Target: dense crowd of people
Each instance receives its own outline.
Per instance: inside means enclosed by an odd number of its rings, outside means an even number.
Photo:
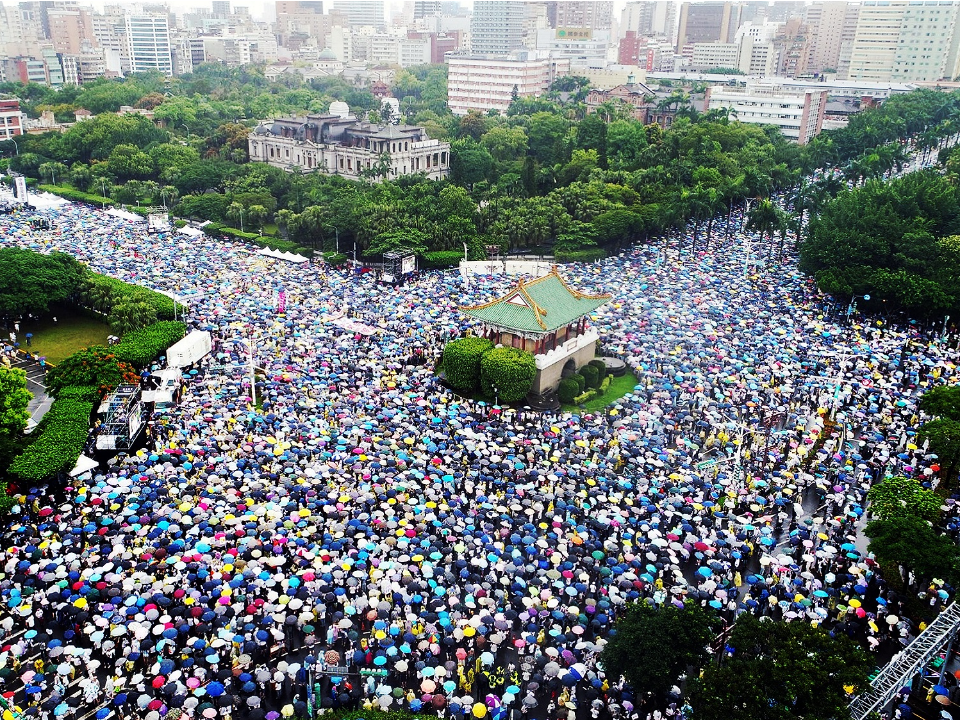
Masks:
[[[379,285],[376,276],[314,262],[295,268],[233,244],[159,234],[87,207],[71,205],[43,212],[53,227],[38,232],[26,213],[0,216],[0,235],[8,245],[67,251],[102,273],[173,294],[189,305],[189,326],[214,332],[217,347],[185,382],[179,406],[152,419],[149,446],[66,488],[65,498],[48,488],[31,488],[24,514],[3,528],[2,588],[4,689],[33,716],[162,718],[193,717],[275,718],[340,707],[429,710],[445,717],[683,717],[687,711],[679,681],[668,707],[656,707],[598,667],[597,657],[624,604],[643,598],[659,603],[699,602],[731,621],[743,612],[820,625],[859,639],[871,650],[893,652],[916,631],[900,614],[901,600],[879,577],[859,531],[869,486],[889,473],[936,483],[935,458],[913,442],[918,397],[929,387],[958,379],[947,333],[898,318],[865,318],[819,292],[790,259],[768,267],[764,238],[716,220],[712,243],[692,254],[682,233],[597,263],[562,267],[562,275],[577,290],[614,296],[590,318],[607,353],[625,360],[637,377],[634,390],[598,413],[543,413],[463,399],[439,384],[433,366],[445,340],[469,332],[473,323],[457,307],[497,298],[516,280],[499,274],[465,282],[457,271],[423,273],[398,288]],[[249,346],[260,369],[254,406],[246,370]],[[952,588],[931,586],[930,606],[947,603]],[[333,323],[344,316],[375,332],[365,334]]]

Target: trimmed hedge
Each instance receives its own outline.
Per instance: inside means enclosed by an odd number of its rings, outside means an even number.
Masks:
[[[560,402],[564,404],[569,404],[573,403],[579,392],[579,387],[577,382],[572,378],[565,378],[560,381],[558,389],[558,397]]]
[[[593,367],[597,368],[599,375],[599,381],[602,382],[607,375],[607,368],[605,363],[600,359],[593,359],[588,364]]]
[[[58,399],[74,399],[94,403],[99,401],[99,394],[98,389],[94,386],[81,386],[70,386],[62,388],[58,394]]]
[[[573,398],[571,402],[566,404],[581,404],[596,397],[602,397],[606,392],[608,390],[611,383],[612,377],[608,376],[600,383],[599,387],[588,390]]]
[[[606,258],[606,252],[600,248],[576,251],[555,251],[554,258],[557,263],[592,262]]]
[[[481,361],[485,354],[491,351],[494,347],[493,343],[489,340],[477,337],[464,337],[447,343],[442,353],[442,365],[447,381],[452,387],[465,392],[471,392],[476,389],[481,377]]]
[[[186,327],[184,323],[177,321],[167,321],[156,323],[136,331],[124,334],[121,342],[112,348],[112,352],[117,359],[130,364],[138,368],[143,368],[186,335]]]
[[[512,347],[502,347],[491,350],[483,355],[480,362],[480,374],[481,388],[486,395],[498,396],[499,402],[510,403],[523,399],[531,389],[537,371],[534,357],[531,353]],[[495,385],[498,391],[492,390]]]
[[[348,256],[343,253],[329,252],[325,252],[322,256],[325,262],[331,265],[338,266],[344,264],[347,260]]]
[[[44,428],[42,434],[32,443],[11,463],[9,471],[28,483],[38,483],[61,472],[72,469],[83,449],[88,434],[90,418],[94,406],[93,402],[64,397],[56,400],[44,418]]]
[[[579,372],[584,378],[586,387],[591,389],[599,387],[599,373],[596,367],[588,364],[582,367]]]
[[[576,373],[570,377],[577,383],[578,387],[578,393],[582,393],[586,386],[586,380],[584,376],[580,373]]]
[[[458,266],[464,256],[462,252],[458,251],[436,251],[424,253],[421,258],[422,265],[427,268],[446,268]]]
[[[42,191],[57,195],[71,201],[82,202],[92,204],[99,206],[108,205],[113,206],[115,203],[110,199],[97,195],[80,191],[70,187],[49,185],[38,185],[37,188]]]

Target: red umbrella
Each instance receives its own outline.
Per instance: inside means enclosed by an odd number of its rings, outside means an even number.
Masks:
[[[166,681],[163,675],[154,678],[151,683],[153,688],[156,689],[162,688]]]

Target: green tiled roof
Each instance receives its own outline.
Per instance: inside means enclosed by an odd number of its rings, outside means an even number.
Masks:
[[[461,307],[464,313],[498,327],[530,333],[547,333],[569,324],[594,311],[610,299],[611,295],[586,295],[570,288],[554,269],[548,274],[529,282],[519,281],[516,287],[499,299],[482,305]]]

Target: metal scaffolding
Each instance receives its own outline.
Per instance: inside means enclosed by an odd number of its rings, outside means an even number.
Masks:
[[[880,711],[890,702],[902,687],[909,685],[914,675],[918,672],[943,650],[960,631],[960,609],[955,601],[948,607],[919,635],[881,671],[873,681],[871,690],[856,697],[850,704],[851,717],[855,720],[865,720],[871,713]]]
[[[134,444],[146,421],[146,413],[141,397],[140,387],[136,385],[119,385],[100,406],[99,413],[105,416],[99,429],[96,444],[97,450],[129,450]]]

